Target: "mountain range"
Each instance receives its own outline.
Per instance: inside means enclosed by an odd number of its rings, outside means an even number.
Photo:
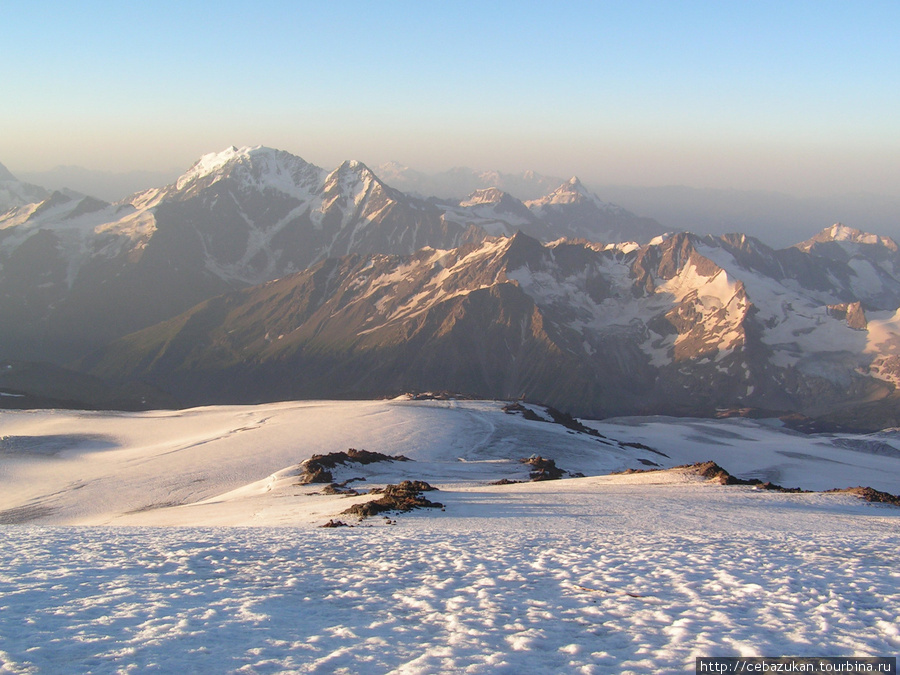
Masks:
[[[379,164],[375,170],[383,179],[398,189],[424,198],[433,197],[444,199],[451,199],[470,194],[481,189],[496,188],[508,193],[521,200],[529,200],[538,199],[552,192],[563,182],[562,178],[544,175],[530,170],[515,174],[493,170],[482,171],[459,167],[431,174],[415,170],[396,161]]]
[[[742,232],[760,239],[777,248],[791,246],[797,242],[797,232],[813,233],[830,223],[839,222],[864,224],[867,229],[898,238],[900,230],[897,214],[900,210],[900,197],[862,192],[799,196],[769,190],[694,188],[682,185],[655,185],[645,186],[589,182],[589,190],[632,211],[657,220],[669,231],[691,231],[696,233],[719,234]],[[562,183],[565,179],[527,171],[516,173],[477,170],[461,167],[430,174],[414,170],[396,161],[378,165],[375,171],[392,186],[406,192],[448,198],[469,194],[477,189],[496,187],[522,200],[539,199]]]
[[[183,405],[266,401],[290,398],[384,396],[406,391],[449,390],[485,397],[534,399],[586,416],[645,414],[716,415],[725,409],[789,411],[859,426],[900,425],[894,401],[900,370],[900,258],[894,241],[837,224],[800,244],[779,251],[747,235],[704,236],[664,232],[660,224],[600,200],[573,177],[539,198],[522,202],[496,186],[477,188],[464,200],[414,196],[393,188],[362,163],[350,160],[329,172],[286,152],[255,146],[205,155],[171,185],[140,192],[115,204],[74,193],[53,192],[38,202],[14,204],[0,219],[0,358],[67,363],[122,388],[139,381],[142,400],[173,398]],[[6,172],[7,194],[27,195]]]
[[[42,171],[17,171],[16,176],[19,180],[41,186],[49,191],[69,189],[111,202],[118,201],[130,195],[153,187],[167,184],[175,180],[183,171],[178,170],[162,171],[139,170],[123,172],[103,171],[68,165],[70,166],[57,166],[51,169]]]
[[[320,397],[385,396],[408,390],[445,389],[479,396],[547,401],[583,416],[666,413],[710,416],[722,408],[766,408],[817,417],[890,396],[899,379],[900,262],[894,242],[836,226],[798,247],[776,251],[746,236],[700,237],[684,233],[659,238],[646,245],[559,241],[546,244],[521,233],[448,250],[425,248],[410,256],[347,256],[325,260],[304,271],[263,285],[213,298],[170,320],[116,341],[81,364],[98,376],[136,378],[168,392],[178,392],[188,404]]]
[[[171,185],[139,192],[115,204],[71,192],[37,192],[6,174],[0,185],[11,209],[0,217],[0,316],[6,317],[0,330],[1,357],[68,362],[130,332],[155,324],[217,294],[283,277],[329,257],[351,254],[410,254],[424,246],[451,248],[492,235],[512,235],[518,230],[546,239],[567,235],[607,241],[624,237],[645,240],[662,232],[661,225],[600,201],[573,178],[543,199],[525,204],[498,190],[482,190],[461,201],[422,200],[391,188],[360,162],[348,161],[329,172],[286,152],[261,147],[232,149],[204,156]]]

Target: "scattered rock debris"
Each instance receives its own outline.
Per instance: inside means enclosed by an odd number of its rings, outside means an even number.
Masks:
[[[843,493],[852,494],[867,501],[875,503],[884,503],[896,506],[900,506],[900,496],[876,490],[870,487],[863,487],[859,486],[849,488],[828,490],[829,493]]]
[[[523,463],[533,467],[530,476],[531,481],[535,481],[554,480],[562,478],[565,472],[556,466],[555,461],[551,459],[546,459],[537,454],[522,460]]]
[[[329,495],[333,495],[338,494],[350,496],[356,496],[360,494],[360,492],[352,488],[346,487],[345,483],[330,483],[323,488],[320,492],[320,494]]]
[[[570,413],[561,411],[552,407],[544,406],[547,413],[552,419],[552,423],[559,424],[573,431],[600,438],[607,438],[596,430],[584,425],[571,415]],[[525,419],[533,421],[550,422],[537,414],[530,408],[524,405],[519,401],[503,405],[502,410],[508,414],[521,414]]]
[[[431,501],[421,495],[421,492],[438,490],[424,481],[412,481],[406,480],[397,485],[389,485],[382,489],[378,488],[371,490],[370,494],[383,494],[379,499],[353,505],[341,513],[356,516],[362,519],[389,511],[405,512],[417,508],[444,508],[443,504]]]
[[[417,401],[436,400],[440,401],[459,400],[478,400],[477,396],[457,392],[443,391],[435,392],[421,392],[415,393],[411,392],[406,394],[409,400]]]
[[[534,412],[532,409],[525,406],[517,400],[516,402],[507,404],[502,407],[503,412],[510,414],[521,414],[524,419],[532,421],[546,421]]]
[[[583,424],[569,413],[547,406],[543,406],[547,413],[552,419],[548,420],[540,416],[520,401],[516,401],[503,406],[502,410],[508,414],[520,414],[524,419],[548,423],[558,424],[568,429],[570,433],[580,433],[593,437],[600,443],[613,446],[617,445],[622,448],[628,447],[647,451],[663,457],[669,458],[665,453],[638,442],[628,442],[612,441],[606,436],[594,429]]]
[[[319,527],[326,528],[349,527],[354,527],[343,522],[343,521],[331,519],[326,523]]]
[[[554,423],[559,424],[571,430],[593,436],[598,437],[603,437],[598,431],[584,425],[569,413],[558,410],[552,407],[545,408],[552,418]]]
[[[322,455],[315,455],[301,464],[303,471],[300,476],[300,484],[319,483],[334,483],[331,470],[339,465],[345,465],[349,463],[355,463],[364,465],[377,462],[388,461],[412,461],[402,455],[391,456],[381,453],[351,448],[345,452],[341,451]],[[345,487],[346,483],[356,480],[365,480],[356,478],[344,482],[340,487]]]
[[[788,488],[769,482],[764,482],[758,479],[741,479],[734,476],[713,461],[673,467],[673,469],[689,470],[704,478],[722,485],[748,485],[761,489],[787,493],[811,493],[815,491],[798,488]],[[860,487],[826,490],[822,493],[840,493],[851,494],[870,502],[890,504],[896,506],[900,506],[900,496],[876,490],[870,487]],[[667,469],[630,469],[618,472],[613,472],[609,475],[625,475],[658,471]]]
[[[628,447],[645,450],[654,453],[663,457],[670,457],[662,452],[639,442],[620,442],[621,447]]]
[[[407,480],[397,485],[388,485],[383,488],[372,488],[369,492],[369,494],[389,494],[392,488],[396,490],[402,488],[408,490],[412,490],[416,492],[437,491],[438,489],[424,481],[414,480],[413,481]]]
[[[711,481],[724,485],[750,485],[762,489],[790,493],[800,493],[804,491],[799,488],[788,488],[769,482],[764,482],[758,479],[751,479],[747,480],[738,478],[734,476],[713,461],[679,466],[673,468],[690,469],[694,471],[699,475]]]

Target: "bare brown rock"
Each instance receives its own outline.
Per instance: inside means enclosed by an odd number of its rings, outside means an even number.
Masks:
[[[421,495],[421,491],[433,491],[437,489],[423,481],[412,481],[406,480],[397,485],[389,485],[382,491],[377,491],[384,496],[376,500],[353,505],[341,513],[353,515],[364,518],[388,511],[396,511],[403,512],[418,508],[443,508],[443,504],[430,501]]]

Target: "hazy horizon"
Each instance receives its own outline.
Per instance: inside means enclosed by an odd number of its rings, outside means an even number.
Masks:
[[[855,6],[834,2],[753,3],[568,3],[564,9],[504,2],[482,5],[465,2],[436,8],[407,3],[386,5],[265,2],[251,7],[229,2],[212,12],[200,6],[160,1],[139,9],[95,1],[73,6],[65,3],[15,4],[4,9],[10,32],[0,47],[6,65],[7,93],[0,104],[0,139],[0,160],[14,175],[73,165],[109,172],[186,170],[199,156],[233,146],[267,144],[328,168],[353,157],[371,166],[394,160],[430,174],[457,166],[580,178],[591,184],[766,190],[801,196],[861,192],[900,195],[900,94],[895,71],[900,51],[893,34],[900,6],[884,1]]]

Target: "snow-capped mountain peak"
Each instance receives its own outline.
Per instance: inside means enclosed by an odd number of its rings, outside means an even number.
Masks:
[[[407,166],[396,160],[392,160],[378,165],[377,169],[379,174],[389,177],[396,174],[401,174],[412,170]]]
[[[338,167],[328,174],[324,181],[324,191],[326,195],[334,193],[336,189],[341,196],[348,191],[355,192],[354,186],[365,191],[378,187],[382,188],[386,187],[374,172],[363,163],[357,160],[346,160]]]
[[[364,180],[373,178],[377,178],[374,172],[365,164],[358,160],[353,159],[346,160],[329,174],[328,180],[335,177],[351,175],[355,175]]]
[[[504,198],[508,196],[505,192],[495,187],[478,189],[471,193],[465,200],[460,202],[460,206],[466,207],[471,206],[475,206],[485,204],[496,204],[501,202]]]
[[[646,241],[666,230],[653,219],[641,218],[616,205],[605,202],[586,188],[577,177],[573,176],[550,193],[538,199],[528,201],[524,203],[535,217],[549,224],[558,237],[581,238],[597,242],[632,241]]]
[[[528,203],[529,207],[533,204],[538,205],[561,204],[571,204],[593,199],[598,202],[600,202],[586,189],[577,176],[574,176],[560,186],[552,193],[541,199]]]
[[[0,214],[4,213],[10,209],[36,203],[45,199],[50,195],[50,191],[42,187],[19,181],[5,166],[0,163]]]
[[[800,248],[807,250],[816,243],[837,242],[844,242],[853,244],[880,245],[894,251],[898,250],[897,244],[890,238],[865,232],[845,225],[841,223],[837,223],[826,228],[812,238],[800,244]]]
[[[204,155],[166,191],[173,190],[187,196],[227,178],[233,180],[239,189],[245,188],[262,190],[273,189],[284,194],[304,198],[319,185],[325,174],[323,170],[290,153],[263,146],[246,146],[239,149],[233,146],[221,152]]]
[[[254,150],[261,149],[261,146],[239,148],[232,146],[221,152],[215,152],[206,154],[200,157],[190,169],[176,180],[176,188],[180,190],[193,182],[220,171],[226,166],[237,158],[243,156],[248,156]]]
[[[587,189],[577,176],[574,176],[567,181],[563,183],[552,192],[542,198],[524,202],[532,210],[545,209],[549,207],[569,205],[588,205],[601,211],[627,213],[622,209],[615,205],[605,202]]]

